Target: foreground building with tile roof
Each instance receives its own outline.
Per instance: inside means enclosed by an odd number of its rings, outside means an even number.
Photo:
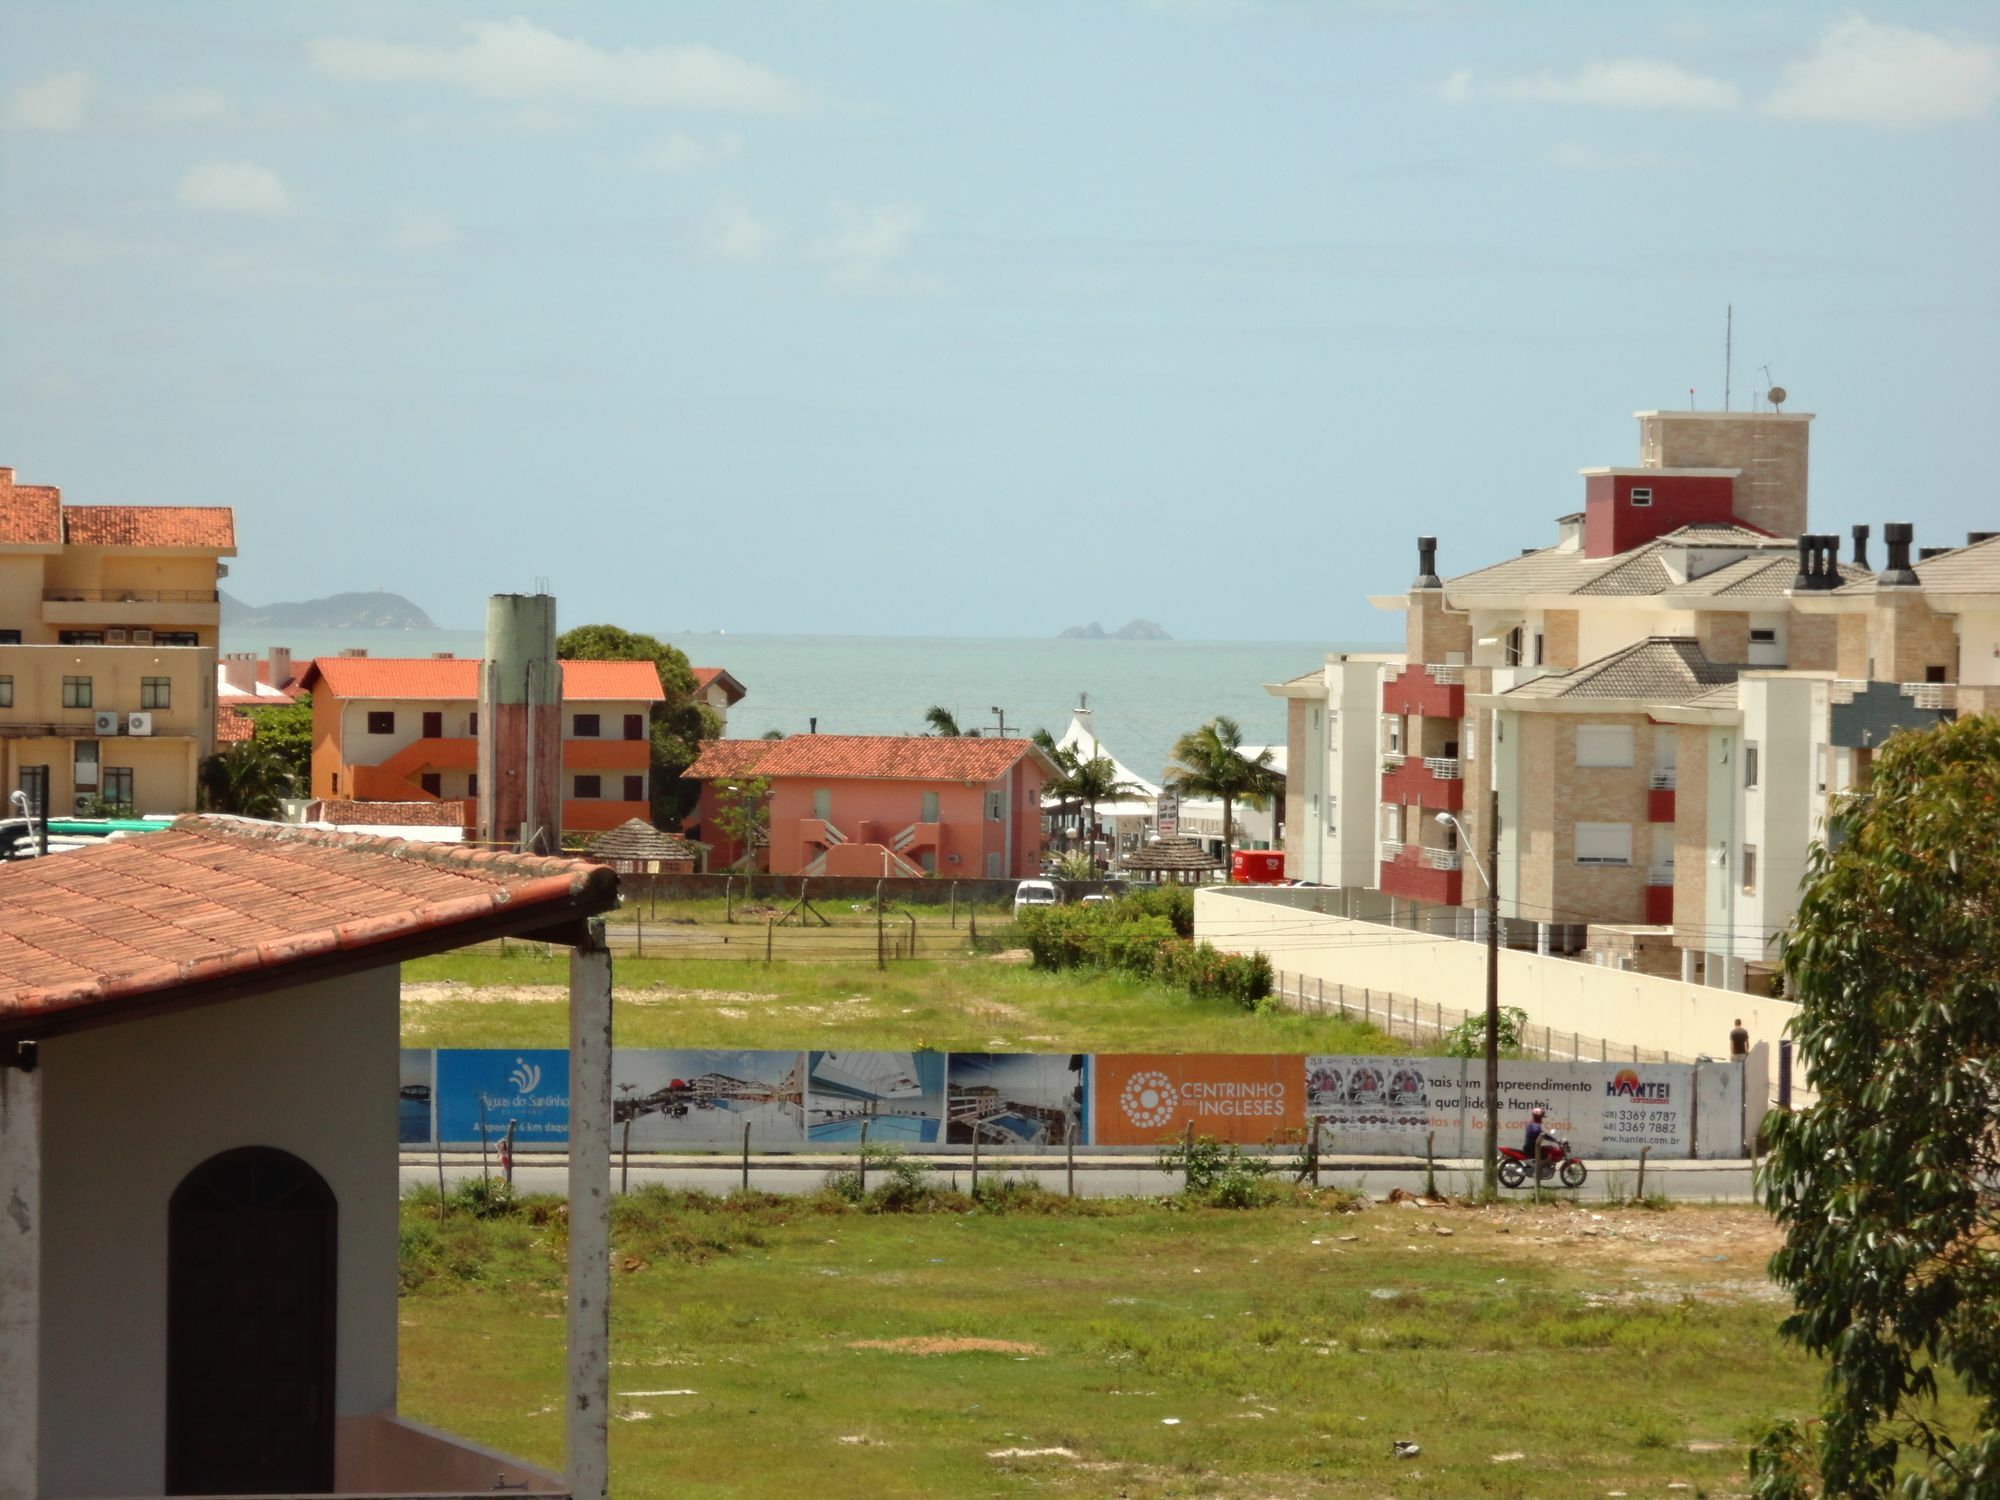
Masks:
[[[1423,537],[1412,588],[1374,602],[1406,614],[1403,658],[1342,657],[1270,691],[1288,699],[1293,757],[1288,853],[1300,876],[1385,896],[1394,919],[1469,936],[1480,928],[1485,891],[1480,875],[1498,808],[1498,886],[1511,940],[1575,951],[1591,945],[1590,928],[1671,927],[1681,977],[1737,987],[1772,962],[1827,797],[1865,780],[1871,746],[1894,729],[2000,705],[2000,545],[1988,532],[1909,563],[1909,527],[1884,527],[1890,555],[1878,574],[1865,555],[1870,528],[1855,527],[1853,556],[1841,560],[1839,538],[1808,529],[1808,414],[1640,412],[1640,465],[1584,470],[1585,510],[1558,519],[1555,544],[1447,578],[1436,572],[1437,541]]]
[[[214,747],[216,736],[216,668],[223,559],[236,553],[232,511],[227,507],[65,504],[56,486],[18,484],[12,468],[0,468],[0,789],[22,792],[55,817],[107,806],[127,814],[178,813],[195,807],[199,763]]]
[[[348,655],[316,658],[300,678],[301,689],[312,694],[313,730],[311,793],[314,798],[365,802],[442,801],[465,804],[464,823],[470,827],[477,790],[480,661],[450,656],[402,659]],[[602,832],[651,813],[649,713],[665,696],[656,666],[648,661],[570,661],[562,663],[562,826],[566,832]]]
[[[1018,879],[1038,875],[1042,848],[1041,788],[1057,769],[1032,741],[1011,738],[808,734],[781,740],[719,740],[706,744],[685,776],[705,783],[688,834],[711,846],[710,869],[717,870],[743,863],[747,852],[722,829],[718,819],[727,782],[761,781],[769,784],[768,873],[779,874]]]
[[[602,1499],[607,1489],[611,963],[596,918],[617,903],[615,874],[588,862],[408,844],[221,818],[182,818],[163,831],[46,859],[0,864],[0,1202],[8,1205],[0,1278],[0,1495],[17,1496],[218,1494],[419,1496],[493,1491]],[[568,1474],[561,1477],[397,1415],[399,981],[401,962],[505,934],[571,946],[569,1076],[526,1085],[569,1097],[568,1358],[563,1390],[548,1393],[565,1413]]]

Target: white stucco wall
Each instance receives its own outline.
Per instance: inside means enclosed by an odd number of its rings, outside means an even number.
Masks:
[[[41,1492],[44,1497],[159,1495],[164,1484],[167,1212],[170,1196],[188,1172],[218,1152],[250,1144],[276,1147],[302,1158],[324,1176],[338,1202],[337,1415],[391,1408],[396,1389],[398,974],[390,968],[351,978],[52,1039],[42,1046],[45,1127],[43,1233]]]

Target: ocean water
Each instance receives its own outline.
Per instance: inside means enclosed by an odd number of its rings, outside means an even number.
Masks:
[[[1263,688],[1317,666],[1327,651],[1384,650],[1383,642],[1212,642],[693,634],[661,636],[686,652],[694,665],[724,667],[747,687],[747,697],[729,713],[730,737],[754,737],[770,729],[802,734],[813,717],[826,733],[922,733],[926,708],[937,703],[953,711],[962,727],[993,727],[1000,707],[1010,734],[1046,727],[1059,737],[1083,694],[1087,696],[1100,741],[1139,774],[1156,780],[1176,736],[1220,713],[1239,720],[1247,744],[1280,744],[1284,735],[1284,704]],[[476,657],[484,648],[479,631],[297,631],[276,642],[225,630],[222,649],[260,651],[271,644],[289,645],[297,658],[362,646],[373,656],[422,656],[438,651]]]

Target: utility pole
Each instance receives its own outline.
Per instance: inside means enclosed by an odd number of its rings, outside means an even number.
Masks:
[[[1006,738],[1006,728],[1004,710],[1001,706],[991,706],[991,710],[996,716],[998,726],[996,734],[998,738]]]
[[[1486,1146],[1482,1187],[1488,1200],[1497,1196],[1499,1056],[1499,908],[1497,888],[1499,837],[1499,803],[1496,734],[1489,736],[1488,752],[1494,783],[1487,802],[1488,856],[1485,872],[1487,891],[1487,916],[1485,1071]],[[1497,710],[1489,721],[1497,732]]]

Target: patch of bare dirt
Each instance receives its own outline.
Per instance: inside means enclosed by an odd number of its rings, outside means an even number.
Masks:
[[[999,951],[987,956],[986,962],[1007,966],[1022,966],[1032,963],[1032,954],[1028,949],[1014,948]]]
[[[519,985],[473,986],[460,981],[446,980],[404,984],[401,991],[402,1002],[413,1005],[447,1002],[482,1003],[568,1003],[568,989],[561,985]],[[620,1004],[665,1005],[690,1001],[738,1005],[777,1002],[781,997],[773,993],[701,988],[618,988],[617,997]]]
[[[963,1337],[912,1336],[889,1340],[867,1340],[852,1342],[847,1347],[857,1349],[870,1349],[924,1356],[971,1352],[990,1352],[1024,1356],[1041,1355],[1047,1352],[1043,1347],[1029,1343],[991,1339]]]

